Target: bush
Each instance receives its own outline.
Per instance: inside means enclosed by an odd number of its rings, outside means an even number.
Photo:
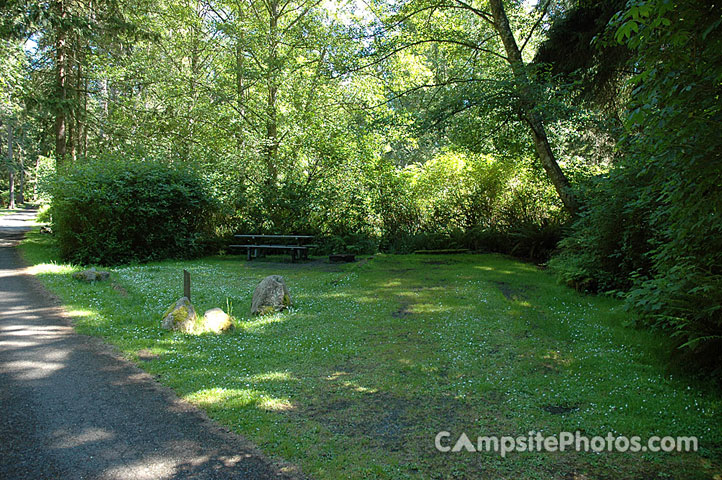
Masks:
[[[381,232],[379,249],[391,253],[409,253],[420,250],[449,250],[466,249],[474,251],[505,253],[538,262],[547,261],[560,238],[566,216],[550,183],[531,168],[526,159],[501,161],[489,156],[446,150],[423,164],[413,164],[398,170],[386,172],[375,207],[380,216]]]
[[[216,203],[209,195],[199,176],[185,166],[168,165],[155,161],[132,161],[126,162],[97,160],[75,166],[59,175],[53,186],[51,210],[53,226],[63,260],[84,264],[101,264],[106,265],[195,256],[203,252],[205,239],[209,237],[211,221],[216,209]]]
[[[580,291],[593,292],[626,291],[633,286],[634,273],[648,271],[651,267],[649,256],[650,245],[658,235],[650,223],[651,213],[655,206],[647,201],[638,201],[641,179],[638,169],[618,165],[616,169],[593,180],[583,194],[584,209],[573,225],[569,236],[560,242],[561,253],[550,261],[550,265],[559,275],[563,283]]]
[[[712,5],[695,1],[668,2],[634,0],[617,19],[617,35],[635,52],[632,95],[619,148],[624,156],[608,176],[601,179],[587,199],[586,212],[574,226],[573,233],[564,243],[564,254],[554,262],[563,279],[579,288],[603,290],[617,289],[645,325],[665,331],[679,340],[679,345],[702,364],[706,364],[722,376],[722,225],[720,217],[722,202],[721,163],[722,141],[718,127],[722,121],[722,107],[720,103],[722,70],[722,24]]]
[[[315,241],[319,244],[319,248],[316,253],[327,254],[344,253],[361,255],[362,254],[372,254],[378,252],[378,243],[374,238],[364,234],[354,234],[350,233],[345,235],[318,236]]]
[[[42,205],[39,209],[36,218],[36,222],[41,223],[51,223],[52,220],[50,210],[50,205]]]

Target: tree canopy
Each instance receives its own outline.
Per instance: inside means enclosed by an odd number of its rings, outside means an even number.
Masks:
[[[672,330],[689,349],[714,349],[720,340],[720,267],[719,185],[720,6],[702,2],[662,0],[542,0],[538,2],[490,0],[325,0],[6,0],[0,18],[0,106],[3,204],[30,198],[51,200],[53,177],[70,178],[76,169],[147,162],[198,172],[218,208],[212,223],[217,240],[232,233],[314,233],[330,250],[393,251],[454,247],[510,253],[545,262],[556,251],[552,264],[566,282],[580,289],[617,292],[652,325]]]

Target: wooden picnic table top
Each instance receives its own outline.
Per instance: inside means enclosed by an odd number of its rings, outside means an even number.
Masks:
[[[266,238],[276,238],[297,239],[309,239],[314,238],[314,236],[306,235],[234,235],[234,237],[239,238],[257,238],[261,239]]]

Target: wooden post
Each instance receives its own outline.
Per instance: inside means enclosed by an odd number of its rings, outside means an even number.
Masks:
[[[187,270],[183,270],[184,278],[184,296],[188,298],[189,302],[191,299],[191,285],[190,274]]]

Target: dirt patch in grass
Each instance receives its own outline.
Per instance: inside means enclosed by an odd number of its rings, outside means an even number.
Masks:
[[[364,258],[358,261],[357,262],[357,268],[363,266],[369,262],[369,261],[374,259],[374,257],[373,256],[369,256],[371,257]]]
[[[545,374],[556,374],[560,373],[560,369],[557,366],[550,363],[543,363],[542,365],[532,370],[532,371],[537,372],[541,372]]]
[[[340,398],[330,393],[317,397],[313,402],[296,414],[301,414],[323,425],[333,433],[353,438],[364,439],[371,447],[390,452],[396,452],[408,448],[408,438],[427,435],[431,439],[435,433],[451,426],[458,425],[460,413],[466,412],[469,408],[453,398],[442,404],[438,399],[431,401],[419,397],[404,398],[388,392],[374,392],[354,393]]]
[[[128,295],[128,291],[122,286],[116,283],[113,283],[112,286],[113,290],[114,290],[120,294],[120,296],[125,297],[129,296]]]
[[[402,304],[398,310],[394,311],[391,315],[395,318],[406,318],[414,314],[409,309],[410,305],[408,304]]]
[[[142,361],[147,362],[160,358],[160,355],[154,353],[147,349],[143,349],[137,352],[137,354],[138,360]]]
[[[329,262],[327,258],[316,258],[306,261],[291,262],[289,258],[284,261],[281,257],[266,257],[264,258],[259,258],[248,261],[243,258],[241,261],[244,267],[256,269],[266,269],[271,268],[280,270],[293,271],[312,270],[328,272],[339,272],[343,270],[343,264],[333,264]]]
[[[410,427],[410,420],[407,415],[408,407],[404,401],[386,393],[365,393],[339,398],[332,394],[320,396],[299,413],[323,425],[333,433],[354,438],[366,438],[374,447],[397,451],[401,446],[403,437]]]
[[[387,273],[396,274],[402,274],[410,272],[417,270],[413,268],[395,268],[393,269],[386,270],[389,272]]]
[[[495,281],[494,284],[501,292],[507,300],[512,301],[525,301],[529,299],[529,293],[535,289],[531,286],[514,286],[508,283],[501,281]]]
[[[579,409],[579,405],[547,405],[542,407],[543,410],[554,415],[563,415],[575,411]]]
[[[422,286],[417,286],[411,287],[411,290],[415,292],[420,292],[438,290],[443,290],[444,288],[442,284],[440,283],[435,283],[431,281],[430,280],[430,285]]]
[[[456,264],[460,263],[460,261],[451,259],[448,259],[444,260],[426,260],[421,262],[421,263],[429,265],[445,265]]]

